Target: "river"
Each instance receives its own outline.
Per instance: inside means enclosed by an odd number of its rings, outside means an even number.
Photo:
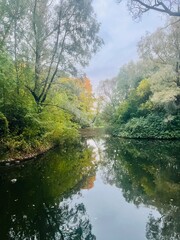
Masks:
[[[0,167],[0,240],[8,239],[19,240],[29,239],[54,240],[95,240],[176,240],[180,239],[180,223],[179,219],[180,213],[180,161],[179,157],[180,141],[125,140],[103,136],[97,137],[83,138],[80,144],[52,150],[36,159],[13,166]]]

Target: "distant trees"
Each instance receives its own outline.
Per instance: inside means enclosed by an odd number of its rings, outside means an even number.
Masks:
[[[142,16],[142,14],[150,10],[152,10],[167,14],[171,16],[173,16],[180,17],[180,4],[179,0],[173,0],[175,1],[169,0],[150,0],[152,1],[146,0],[127,0],[127,5],[129,10],[132,14],[134,18],[137,18]],[[122,2],[122,0],[118,0],[118,2]]]
[[[159,29],[152,34],[148,34],[142,38],[138,45],[138,49],[140,60],[136,62],[131,62],[121,67],[118,75],[107,83],[107,80],[103,81],[100,86],[106,85],[106,92],[102,93],[102,97],[111,93],[109,101],[104,107],[102,114],[104,116],[104,120],[108,122],[110,129],[113,134],[125,137],[131,137],[144,138],[148,137],[157,138],[180,138],[180,133],[178,130],[180,123],[179,108],[180,110],[180,67],[179,69],[180,61],[180,22],[173,19],[171,19],[166,27]],[[108,86],[112,85],[113,91]],[[116,98],[116,102],[112,101]]]
[[[156,30],[153,34],[148,34],[144,37],[143,37],[139,43],[139,49],[138,47],[140,57],[145,61],[149,61],[160,69],[158,72],[151,76],[151,81],[153,82],[152,87],[154,94],[157,102],[169,101],[173,102],[179,109],[180,101],[180,22],[174,22],[174,19],[171,19],[168,23],[168,27],[161,29]],[[159,96],[159,99],[156,97]]]
[[[54,99],[54,103],[57,107],[61,108],[70,113],[73,115],[73,121],[79,123],[84,126],[90,125],[91,120],[92,122],[93,112],[93,108],[94,98],[93,96],[91,83],[89,79],[87,77],[77,78],[64,77],[57,80],[57,84],[53,87],[51,92],[50,97],[52,96]],[[61,98],[60,96],[59,92],[60,94],[61,92]],[[56,99],[55,101],[55,97],[56,95]]]

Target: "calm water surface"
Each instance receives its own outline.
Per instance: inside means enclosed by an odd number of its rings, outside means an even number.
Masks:
[[[38,159],[12,167],[0,167],[0,240],[16,239],[69,240],[146,240],[180,240],[180,223],[179,219],[180,213],[180,177],[179,173],[180,165],[179,157],[180,141],[147,141],[123,140],[104,137],[85,139],[77,146],[50,151]]]

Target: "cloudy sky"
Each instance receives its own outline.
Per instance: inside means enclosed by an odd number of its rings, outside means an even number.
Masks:
[[[155,12],[149,12],[144,15],[140,21],[133,21],[133,20],[124,4],[117,4],[117,0],[94,0],[93,4],[98,20],[101,24],[100,36],[104,39],[105,44],[98,53],[94,56],[89,65],[85,70],[88,77],[90,78],[94,88],[97,86],[99,81],[116,76],[118,72],[120,67],[125,64],[131,60],[135,60],[138,58],[136,48],[137,44],[141,37],[145,35],[146,32],[152,32],[158,27],[163,25],[164,19],[159,13]]]

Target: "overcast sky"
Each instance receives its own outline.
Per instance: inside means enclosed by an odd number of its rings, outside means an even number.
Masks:
[[[117,4],[116,0],[94,0],[93,4],[95,12],[96,12],[98,21],[101,23],[100,35],[103,39],[105,43],[102,47],[100,51],[93,57],[89,65],[85,70],[86,74],[90,79],[92,83],[94,88],[97,86],[99,81],[116,76],[121,66],[125,64],[131,60],[135,60],[138,58],[137,53],[137,43],[146,32],[152,32],[158,27],[163,25],[164,19],[159,13],[151,11],[142,16],[142,20],[138,22],[133,20],[124,4]]]

